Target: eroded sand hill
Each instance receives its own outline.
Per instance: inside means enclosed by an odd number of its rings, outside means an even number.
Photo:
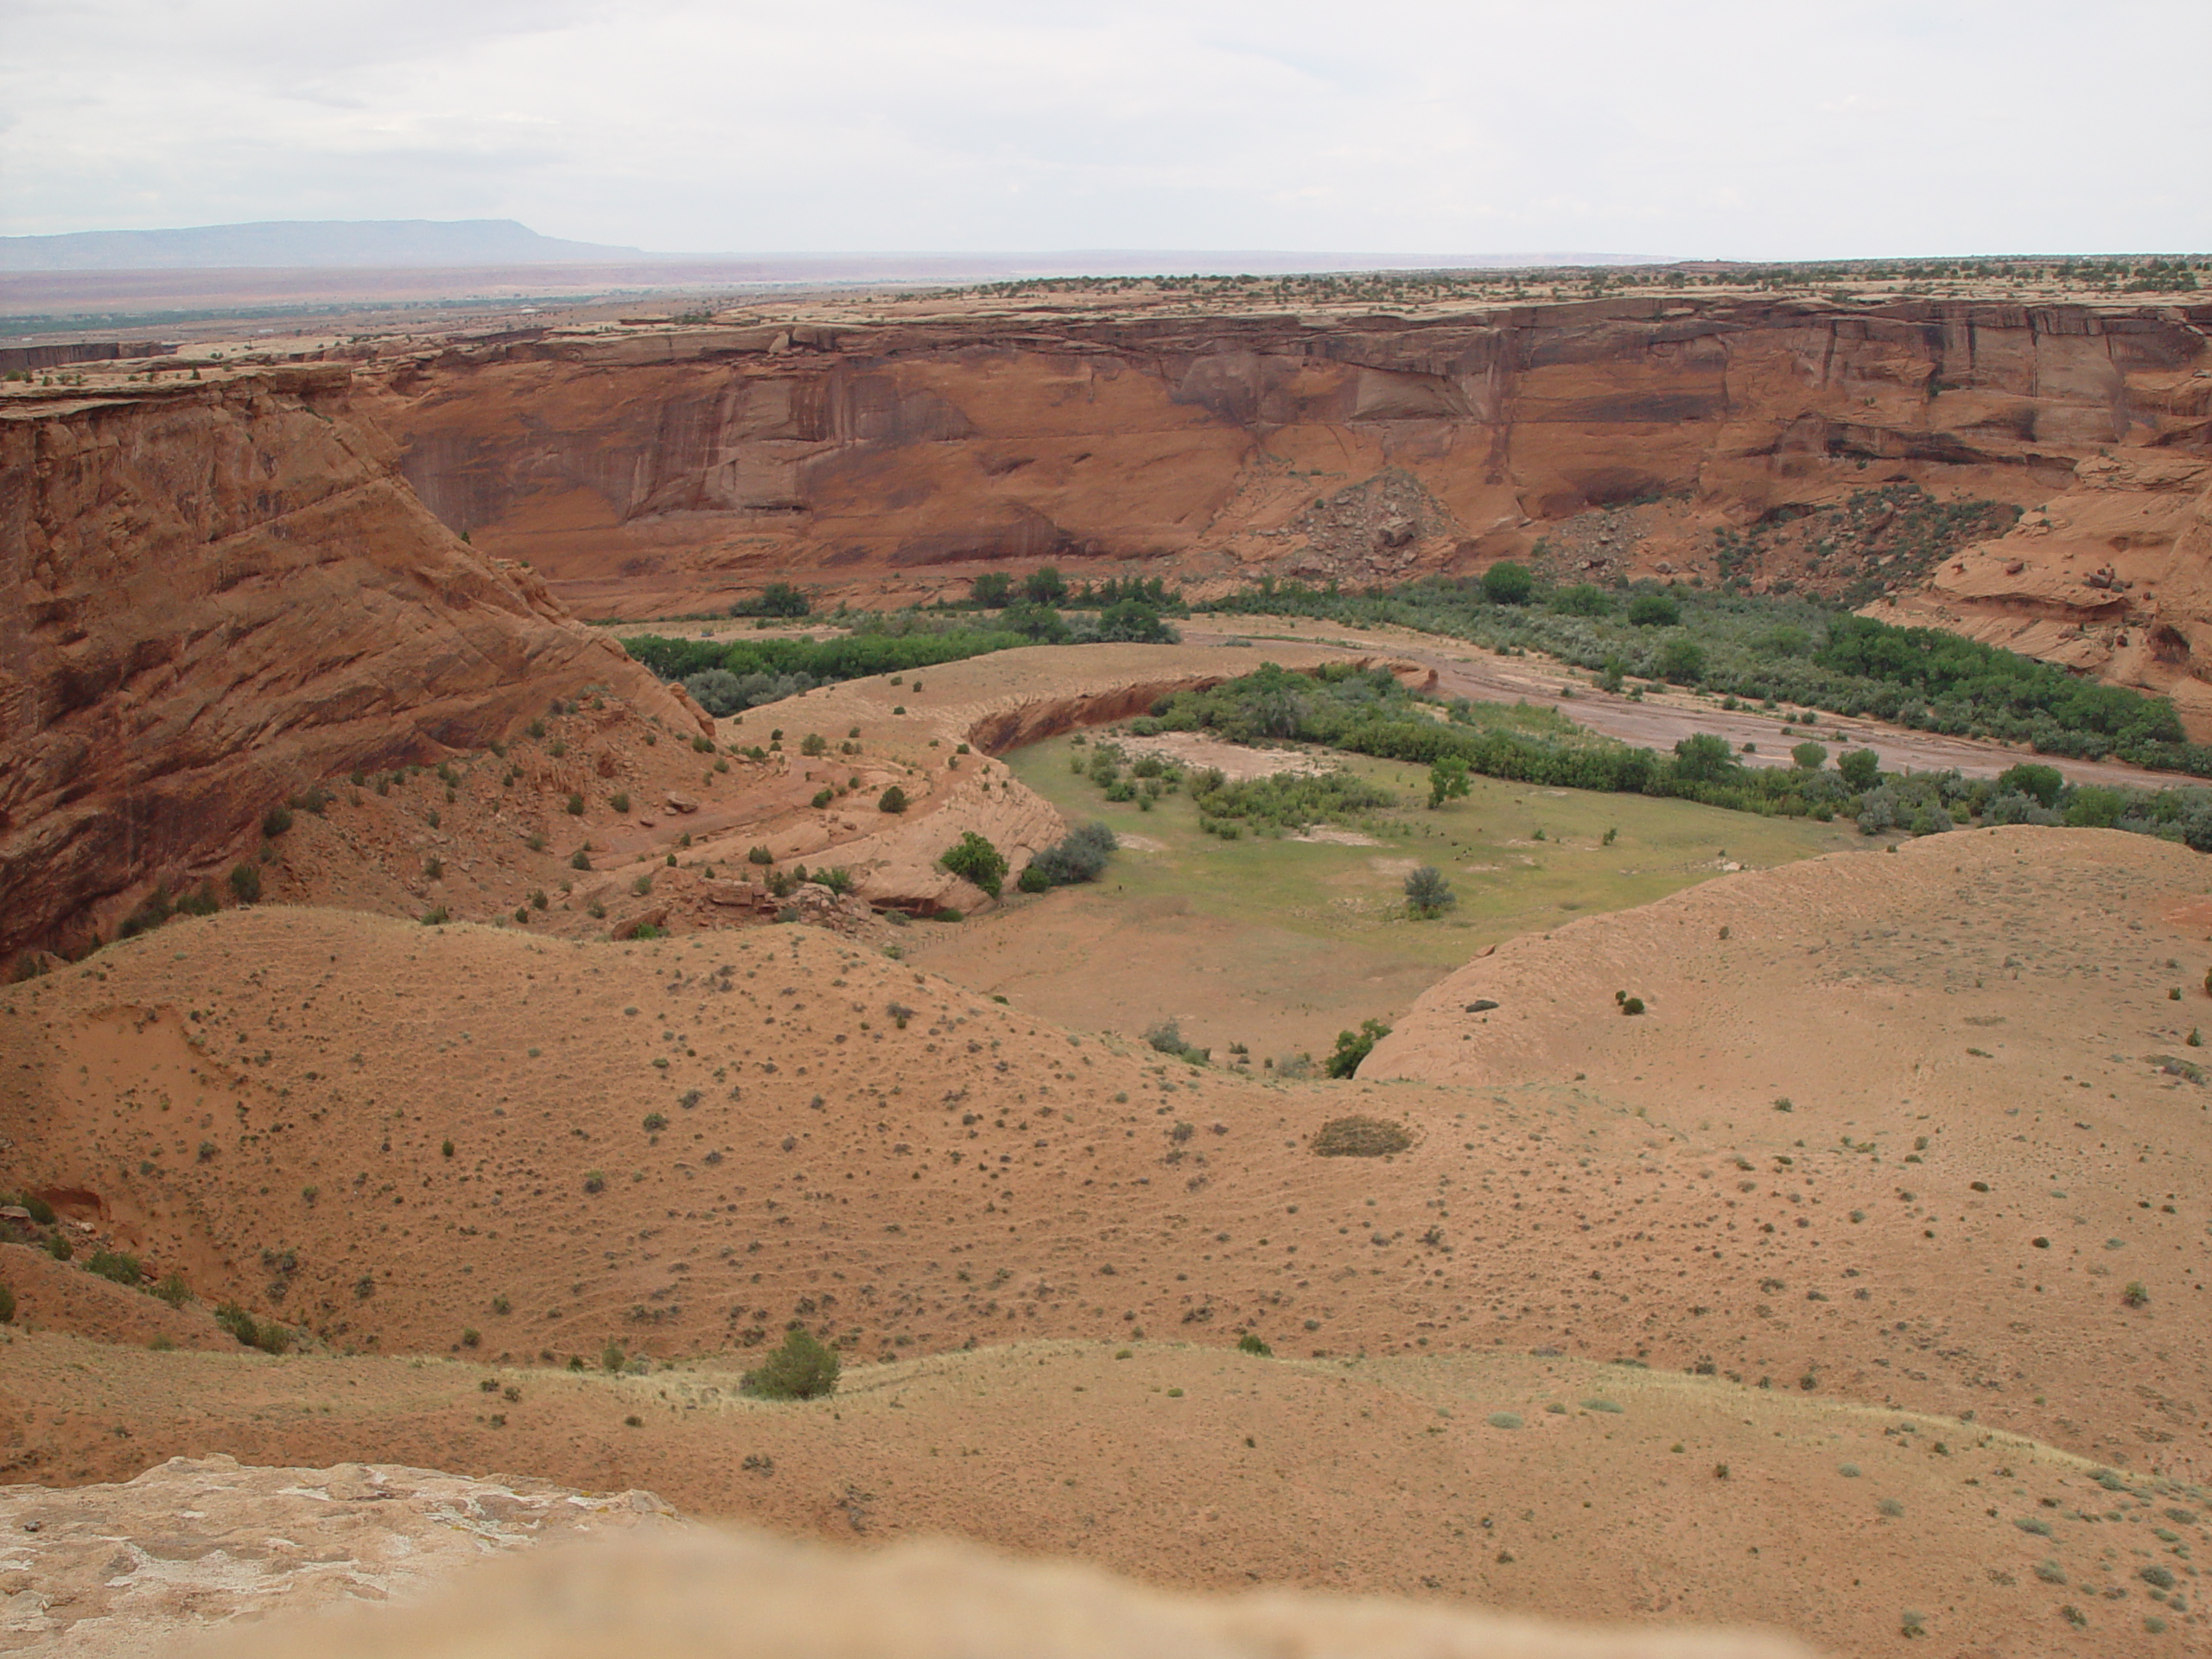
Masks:
[[[613,945],[281,909],[187,920],[0,995],[0,1128],[16,1179],[204,1300],[232,1299],[310,1332],[321,1354],[276,1360],[102,1349],[98,1364],[66,1357],[74,1317],[58,1300],[8,1349],[10,1466],[22,1478],[124,1475],[170,1450],[310,1463],[375,1453],[425,1465],[523,1469],[577,1485],[645,1484],[702,1512],[849,1526],[852,1508],[1173,1577],[1262,1577],[1454,1592],[1550,1613],[1576,1606],[1525,1591],[1517,1543],[1472,1575],[1466,1458],[1529,1457],[1471,1515],[1560,1546],[1560,1595],[1602,1547],[1607,1614],[1785,1620],[1870,1642],[1898,1606],[1845,1598],[1832,1530],[1795,1522],[1777,1599],[1728,1600],[1735,1545],[1672,1519],[1742,1510],[1750,1440],[1764,1451],[1790,1411],[1836,1409],[1867,1452],[1939,1472],[1961,1524],[1986,1530],[1902,1547],[1850,1572],[1886,1603],[1941,1564],[1960,1629],[2018,1632],[2020,1652],[2061,1651],[2072,1628],[2034,1578],[2049,1534],[2078,1551],[2057,1572],[2124,1594],[2095,1611],[2194,1630],[2190,1587],[2171,1613],[2145,1607],[2131,1552],[2172,1549],[2101,1516],[2094,1466],[2140,1494],[2118,1507],[2125,1523],[2203,1507],[2165,1481],[2202,1481],[2207,1114],[2190,1031],[2212,917],[2202,863],[2181,849],[2107,832],[2013,830],[1929,839],[1711,883],[1643,908],[1501,946],[1426,999],[1358,1081],[1268,1084],[1192,1067],[1112,1034],[1061,1030],[808,927]],[[739,1405],[729,1397],[746,1357],[798,1319],[842,1345],[854,1391],[802,1414]],[[1577,1367],[1611,1362],[1623,1387],[1689,1389],[1680,1424],[1662,1414],[1640,1485]],[[1389,1159],[1316,1158],[1310,1140],[1323,1122],[1365,1111],[1404,1123],[1412,1149]],[[613,1382],[577,1377],[608,1343],[702,1369]],[[1333,1402],[1363,1373],[1314,1357],[1405,1356],[1392,1401]],[[1077,1338],[1074,1360],[997,1348],[1020,1386],[932,1369],[981,1362],[998,1344]],[[2023,1434],[2055,1445],[2072,1485],[2041,1492],[2020,1473]],[[343,1357],[350,1351],[499,1361],[483,1395],[472,1368]],[[1465,1354],[1560,1372],[1485,1371],[1471,1385],[1431,1357]],[[1804,1505],[1811,1464],[1772,1477],[1778,1508]],[[1149,1374],[1141,1334],[1197,1345]],[[1858,1446],[1806,1440],[1834,1479]],[[1295,1366],[1228,1352],[1248,1330]],[[1433,1515],[1440,1550],[1423,1558],[1408,1513]],[[808,1477],[787,1492],[749,1454]]]

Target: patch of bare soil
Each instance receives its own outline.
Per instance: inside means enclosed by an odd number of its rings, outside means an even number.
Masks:
[[[1112,741],[1131,757],[1154,754],[1191,771],[1216,769],[1231,782],[1275,775],[1313,775],[1335,769],[1328,756],[1311,750],[1268,747],[1233,743],[1194,733],[1164,733],[1150,736],[1121,735]]]

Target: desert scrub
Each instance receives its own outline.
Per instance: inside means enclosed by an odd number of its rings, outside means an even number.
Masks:
[[[259,1321],[237,1304],[226,1302],[219,1306],[213,1313],[217,1323],[243,1344],[273,1355],[283,1354],[292,1346],[293,1332],[276,1321]]]
[[[1318,1156],[1376,1157],[1407,1151],[1413,1143],[1409,1132],[1398,1123],[1362,1114],[1331,1120],[1320,1127],[1310,1142],[1312,1151]]]
[[[88,1259],[86,1265],[88,1271],[118,1284],[135,1287],[142,1282],[144,1274],[139,1260],[130,1253],[99,1249]]]
[[[1416,868],[1404,878],[1403,889],[1410,913],[1417,918],[1433,918],[1457,905],[1456,897],[1449,883],[1439,870],[1433,867],[1423,866]]]
[[[744,1374],[741,1385],[744,1393],[760,1398],[787,1401],[825,1397],[836,1390],[841,1369],[837,1355],[800,1326],[794,1326],[785,1333],[784,1343],[765,1358],[760,1366]]]

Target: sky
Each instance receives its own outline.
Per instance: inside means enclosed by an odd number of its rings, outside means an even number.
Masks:
[[[1758,259],[2004,252],[2212,251],[2212,0],[0,0],[0,235],[162,227],[266,219],[513,218],[547,235],[677,252],[1224,249],[1474,255],[1539,251]]]

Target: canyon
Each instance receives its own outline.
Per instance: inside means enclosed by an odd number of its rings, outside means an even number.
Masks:
[[[1754,296],[1594,300],[1403,315],[1341,308],[1302,315],[1044,303],[993,313],[944,303],[812,308],[802,320],[588,331],[527,330],[407,350],[361,365],[409,483],[445,524],[535,569],[579,613],[625,618],[719,609],[774,578],[857,603],[943,597],[992,564],[1157,575],[1216,592],[1263,578],[1360,585],[1477,570],[1501,557],[1551,559],[1557,573],[1719,578],[1713,531],[1778,524],[1887,484],[2029,510],[2017,528],[1898,588],[1904,614],[2170,696],[2200,724],[2212,710],[2195,663],[2212,644],[2212,603],[2200,576],[2212,547],[2212,306],[1905,301],[1880,304]],[[1805,574],[1779,556],[1745,573],[1755,587]]]
[[[2167,696],[2200,734],[2212,713],[2212,306],[1664,293],[1520,304],[1263,308],[1160,292],[851,296],[270,351],[86,360],[0,391],[0,1284],[4,1643],[127,1654],[251,1611],[453,1592],[354,1626],[277,1624],[237,1650],[486,1651],[557,1592],[604,1638],[732,1618],[835,1603],[834,1642],[869,1651],[924,1577],[1090,1610],[1069,1652],[1152,1630],[1167,1651],[1669,1653],[1853,1651],[1932,1633],[1957,1652],[2164,1654],[2193,1642],[2207,1497],[2206,904],[2201,855],[2156,836],[2009,822],[1914,837],[1510,780],[1298,837],[1197,821],[1196,796],[1114,794],[1085,755],[1166,698],[1276,664],[1376,694],[1402,686],[1601,732],[1703,732],[1779,764],[1809,715],[1663,687],[1601,695],[1559,668],[1431,636],[1255,617],[1172,642],[1034,645],[804,689],[716,719],[625,652],[618,627],[753,638],[730,607],[790,582],[817,613],[959,598],[987,572],[1162,577],[1198,596],[1272,582],[1370,586],[1527,561],[1548,579],[1821,593]],[[1311,1045],[1309,1007],[1258,1030],[1254,982],[1321,972],[1374,1046],[1352,1076],[1231,1039]],[[1297,901],[1338,929],[1296,956],[1220,918],[1179,931],[1177,881],[1289,911],[1276,854],[1310,859]],[[1094,805],[1128,834],[1083,892],[1020,891],[1017,877]],[[836,1395],[779,1402],[746,1379],[793,1325],[842,1356]],[[1482,937],[1395,905],[1404,874],[1429,856],[1498,904]],[[1821,729],[1893,766],[1939,753],[1857,716]],[[858,1565],[695,1519],[893,1548]],[[1610,1635],[1482,1624],[1451,1604],[1632,1627]],[[970,833],[1005,855],[1005,885],[944,864]],[[1994,774],[2024,753],[1975,738],[1942,753]],[[1220,1057],[1140,1026],[1180,1008]],[[1019,1567],[921,1537],[1086,1562]],[[1389,927],[1429,956],[1360,956]],[[461,1578],[471,1548],[523,1558]]]

